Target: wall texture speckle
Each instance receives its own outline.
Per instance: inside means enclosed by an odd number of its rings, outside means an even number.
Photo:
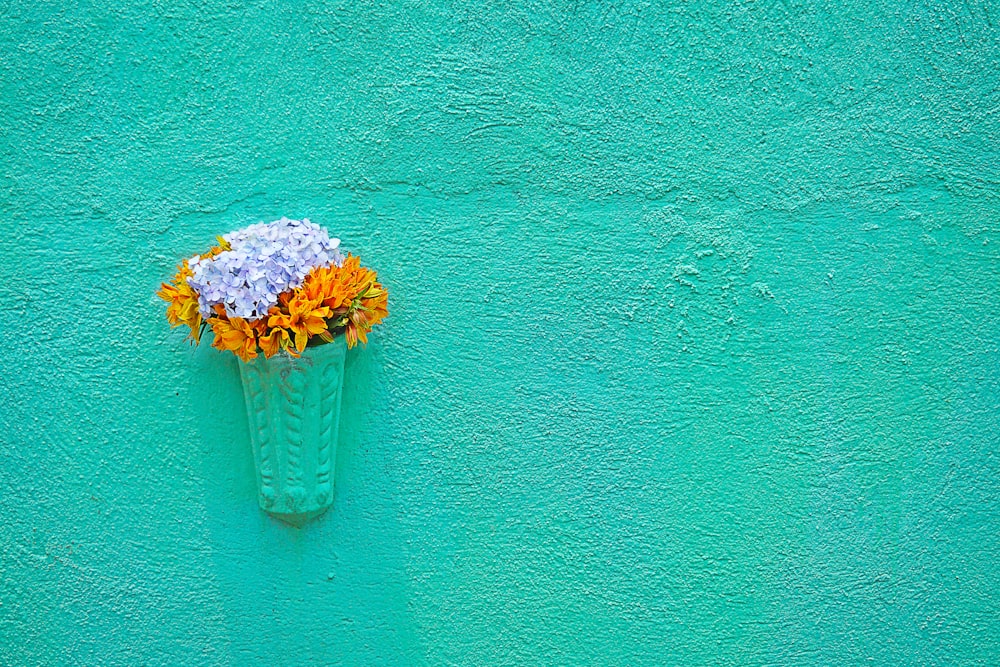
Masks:
[[[329,665],[1000,664],[1000,44],[997,8],[988,2],[603,2],[138,2],[42,3],[14,0],[0,8],[0,289],[6,344],[0,358],[0,661],[4,665]],[[258,509],[236,362],[169,330],[153,292],[180,259],[234,227],[283,215],[318,220],[379,271],[391,293],[391,316],[369,346],[349,357],[333,510],[301,531],[274,522]]]

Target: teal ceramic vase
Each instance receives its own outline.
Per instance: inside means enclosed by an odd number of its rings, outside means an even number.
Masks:
[[[331,343],[307,348],[298,359],[283,353],[266,360],[262,354],[249,362],[240,362],[240,370],[250,429],[257,480],[259,506],[277,519],[298,526],[323,513],[332,504],[337,442],[347,342],[341,334]]]

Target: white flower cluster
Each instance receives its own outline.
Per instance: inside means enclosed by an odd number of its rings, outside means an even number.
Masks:
[[[194,275],[187,282],[198,294],[200,311],[204,318],[213,315],[213,305],[222,304],[228,316],[254,320],[263,317],[277,301],[280,293],[298,287],[313,268],[332,265],[340,266],[345,258],[338,250],[340,239],[332,239],[324,228],[306,219],[300,221],[284,218],[270,223],[258,223],[223,236],[232,248],[210,258],[195,256],[187,262]]]

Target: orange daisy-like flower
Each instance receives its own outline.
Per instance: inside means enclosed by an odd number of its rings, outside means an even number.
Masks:
[[[272,357],[283,349],[287,349],[290,343],[290,336],[286,329],[279,327],[274,327],[266,334],[259,337],[258,342],[266,358]]]
[[[332,311],[350,305],[359,293],[355,274],[359,267],[359,257],[349,255],[340,267],[334,266],[323,267],[313,270],[307,277],[300,289],[301,293],[309,300],[318,300]]]
[[[171,283],[161,283],[161,289],[155,294],[168,303],[166,315],[169,323],[174,327],[184,324],[190,328],[190,336],[196,344],[199,342],[202,319],[198,305],[198,296],[188,284],[185,278],[191,274],[185,259]]]
[[[272,314],[268,317],[267,325],[273,329],[281,329],[285,333],[276,335],[286,338],[294,334],[294,348],[297,353],[301,353],[305,348],[311,335],[317,335],[329,339],[329,332],[327,328],[326,318],[330,317],[331,313],[328,307],[319,305],[318,300],[310,300],[300,293],[288,299],[285,304],[288,312],[284,312],[279,308],[272,309]],[[268,341],[269,349],[273,349],[275,344],[281,349],[281,344]],[[285,342],[285,349],[290,349]],[[269,335],[275,334],[273,330]]]
[[[387,303],[387,292],[383,289],[378,297],[363,300],[362,304],[365,310],[368,314],[367,322],[369,330],[376,325],[380,324],[383,319],[388,316]]]
[[[161,289],[155,294],[168,303],[166,315],[169,323],[174,327],[184,324],[191,329],[189,336],[195,344],[199,343],[203,319],[198,308],[198,295],[188,284],[187,279],[193,275],[187,260],[183,260],[174,277],[169,283],[161,283]],[[209,258],[229,249],[229,244],[221,237],[217,237],[219,245],[213,247],[201,257]]]
[[[257,327],[243,319],[235,317],[227,319],[223,317],[213,317],[208,320],[215,334],[212,346],[218,349],[232,351],[245,363],[257,357],[257,337],[259,332]]]
[[[368,332],[387,315],[387,293],[377,281],[377,273],[360,265],[359,257],[349,255],[340,267],[332,266],[314,270],[306,279],[300,291],[303,297],[313,301],[318,301],[330,310],[330,329],[334,331],[342,328],[349,347],[353,348],[359,341],[366,344]]]

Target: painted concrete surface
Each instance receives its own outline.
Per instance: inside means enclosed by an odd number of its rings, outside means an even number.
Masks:
[[[0,663],[6,665],[334,665],[996,664],[1000,662],[1000,318],[998,14],[984,2],[490,3],[32,3],[15,0],[0,8],[1,303],[6,313],[0,411]],[[390,292],[390,318],[370,345],[348,359],[333,509],[301,531],[277,523],[258,510],[237,362],[168,330],[154,291],[180,258],[234,227],[283,215],[321,221],[379,272]]]

